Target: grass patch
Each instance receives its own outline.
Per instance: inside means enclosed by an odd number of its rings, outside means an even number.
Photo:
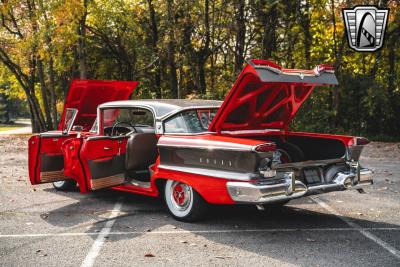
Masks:
[[[26,125],[16,124],[0,124],[0,131],[5,131],[12,130],[24,127]]]

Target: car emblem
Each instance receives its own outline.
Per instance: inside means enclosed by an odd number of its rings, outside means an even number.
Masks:
[[[349,46],[356,51],[367,52],[375,51],[381,48],[383,44],[384,37],[389,9],[379,9],[374,6],[357,6],[351,9],[343,9],[343,16],[345,23]]]

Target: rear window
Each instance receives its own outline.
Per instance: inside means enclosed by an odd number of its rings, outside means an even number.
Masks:
[[[189,110],[181,112],[168,119],[164,123],[164,133],[196,133],[207,132],[208,128],[216,113],[218,109],[205,109]]]

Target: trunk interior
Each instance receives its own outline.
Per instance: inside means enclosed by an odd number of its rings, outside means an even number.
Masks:
[[[294,172],[296,179],[298,179],[307,185],[317,185],[326,183],[330,183],[337,173],[341,171],[349,170],[345,163],[346,147],[341,137],[322,136],[320,135],[316,136],[312,134],[308,135],[304,133],[300,134],[289,133],[288,135],[270,133],[270,134],[256,137],[252,136],[247,136],[247,138],[270,141],[275,143],[280,154],[278,164],[274,168],[282,172],[289,171]]]
[[[290,162],[297,162],[315,160],[325,160],[343,158],[346,153],[346,147],[343,142],[339,139],[335,139],[330,137],[319,137],[303,135],[291,135],[285,136],[281,134],[275,135],[269,135],[261,137],[249,137],[249,138],[262,140],[269,141],[276,143],[278,149],[284,150],[289,154],[291,159]]]

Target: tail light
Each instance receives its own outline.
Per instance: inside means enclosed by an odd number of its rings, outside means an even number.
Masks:
[[[274,151],[276,149],[276,145],[272,143],[265,143],[267,144],[263,144],[256,146],[254,150],[258,152],[267,152]]]
[[[356,140],[356,145],[366,145],[370,143],[370,142],[367,138],[361,137],[357,137]]]

